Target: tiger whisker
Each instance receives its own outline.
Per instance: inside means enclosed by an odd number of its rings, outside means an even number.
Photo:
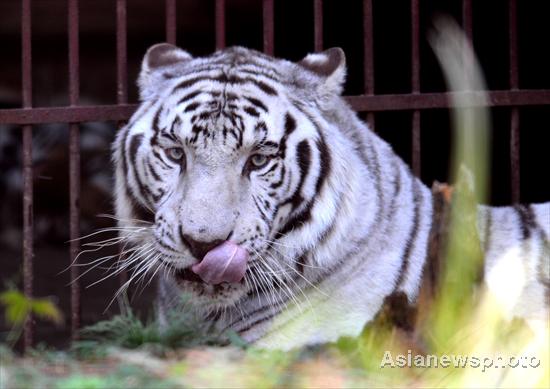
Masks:
[[[323,269],[325,268],[321,267],[313,265],[305,264],[284,253],[280,250],[273,246],[272,245],[273,242],[267,241],[265,241],[270,248],[274,250],[281,255],[285,257],[285,259],[305,267],[316,269]]]
[[[288,279],[291,281],[298,290],[304,297],[311,309],[311,304],[307,295],[304,291],[296,281],[290,277]],[[277,263],[275,264],[279,265],[277,261],[272,256],[268,256],[270,261],[272,261],[272,263]]]

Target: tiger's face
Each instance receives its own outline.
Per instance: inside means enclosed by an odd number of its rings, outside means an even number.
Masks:
[[[144,60],[140,82],[143,103],[125,128],[120,132],[114,145],[114,157],[116,165],[116,208],[120,223],[132,244],[144,247],[134,260],[173,279],[182,291],[192,294],[195,304],[220,307],[234,304],[247,295],[265,291],[301,269],[298,259],[308,246],[295,240],[293,245],[285,245],[285,239],[315,220],[312,214],[315,198],[321,190],[330,167],[329,147],[324,140],[322,124],[311,120],[307,107],[316,101],[299,100],[300,92],[306,98],[303,87],[294,83],[293,73],[299,65],[271,58],[256,52],[240,48],[229,49],[205,58],[193,59],[185,52],[170,45],[163,44],[151,47]],[[312,61],[313,66],[342,66],[343,59],[332,64],[341,52],[335,51],[330,55]]]

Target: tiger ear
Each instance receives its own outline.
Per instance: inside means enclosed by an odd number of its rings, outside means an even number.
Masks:
[[[334,47],[319,53],[310,54],[297,63],[302,67],[317,75],[319,77],[324,81],[321,85],[319,90],[323,96],[333,94],[339,95],[342,93],[346,75],[346,61],[344,51],[338,47]]]
[[[192,56],[187,52],[171,44],[166,43],[162,43],[151,46],[147,51],[143,59],[140,74],[138,80],[138,84],[140,91],[140,97],[142,101],[150,98],[156,96],[158,90],[162,88],[162,83],[173,76],[170,71],[175,65],[179,65],[192,59]]]

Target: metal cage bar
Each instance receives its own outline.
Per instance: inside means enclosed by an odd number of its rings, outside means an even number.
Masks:
[[[413,94],[420,94],[420,73],[419,22],[419,0],[411,0],[411,88]],[[420,177],[421,173],[421,121],[420,110],[414,109],[412,117],[412,139],[411,143],[412,153],[412,170],[417,177]]]
[[[226,47],[226,20],[225,16],[226,12],[226,4],[225,0],[216,0],[215,11],[215,25],[216,33],[215,37],[216,41],[216,50],[222,49]]]
[[[317,52],[322,51],[324,46],[323,43],[323,0],[314,0],[314,50]]]
[[[34,255],[33,240],[33,226],[34,222],[33,201],[33,172],[32,149],[32,125],[28,124],[22,126],[23,136],[23,208],[23,240],[22,244],[23,254],[23,284],[24,292],[27,298],[32,298],[33,294],[33,259]],[[22,40],[22,97],[24,109],[29,109],[32,105],[32,58],[31,35],[31,0],[22,0],[22,20],[21,24]],[[29,349],[33,343],[33,317],[28,317],[24,326],[24,345],[25,349]]]
[[[69,123],[69,188],[70,194],[69,198],[70,226],[70,261],[72,265],[76,261],[80,246],[78,239],[80,235],[80,139],[80,129],[78,123]],[[77,106],[79,103],[80,74],[79,55],[79,0],[69,0],[68,7],[69,75],[69,102],[71,106]],[[77,266],[71,266],[71,335],[74,340],[78,337],[78,330],[80,327],[80,287],[78,279],[79,270]]]
[[[177,31],[176,22],[176,13],[177,9],[176,4],[176,0],[165,0],[165,18],[166,38],[166,42],[176,45],[176,35]]]
[[[368,97],[372,97],[374,94],[374,61],[373,38],[373,7],[372,0],[363,0],[363,28],[364,40],[363,44],[364,56],[364,92]],[[371,130],[375,130],[375,119],[373,110],[369,110],[367,117],[367,121]]]
[[[520,134],[519,129],[520,125],[519,110],[517,107],[512,107],[510,121],[510,150],[511,186],[512,202],[519,203],[521,199],[520,184]],[[509,82],[511,90],[519,90],[519,85],[517,47],[517,0],[509,0]]]
[[[274,0],[263,0],[263,5],[262,9],[263,13],[263,50],[266,54],[270,55],[274,55]]]
[[[472,106],[504,107],[517,106],[550,105],[550,90],[535,90],[524,89],[520,90],[503,90],[483,92],[475,91],[409,94],[360,95],[344,97],[354,110],[361,112],[394,111],[422,110],[431,109],[442,109],[451,107],[451,98],[458,93],[466,94],[465,98],[469,99],[468,103]],[[127,120],[137,108],[137,104],[122,104],[120,105],[92,105],[68,107],[30,108],[5,109],[0,111],[0,123],[6,123],[19,125],[26,124],[60,123],[75,122],[104,121],[116,121]],[[481,97],[481,93],[486,94],[488,98],[486,103]]]
[[[117,56],[116,60],[117,68],[117,105],[127,104],[128,100],[127,58],[127,0],[117,0],[116,7],[116,44]],[[122,270],[119,275],[119,280],[120,286],[124,285],[128,279],[128,274],[126,270]],[[126,121],[121,120],[117,122],[117,127],[120,129],[125,125]],[[122,259],[123,257],[123,247],[121,244],[119,251]]]
[[[127,104],[128,100],[127,60],[127,0],[117,0],[116,7],[116,38],[117,60],[117,105]]]

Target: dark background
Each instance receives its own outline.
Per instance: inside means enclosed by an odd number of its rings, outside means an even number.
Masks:
[[[68,312],[69,290],[69,272],[59,273],[69,264],[68,241],[68,181],[67,124],[34,126],[35,192],[35,295],[54,296],[64,312]],[[81,104],[116,104],[116,71],[115,0],[80,0],[80,28]],[[68,99],[67,4],[61,0],[34,0],[33,5],[33,85],[34,105],[42,107],[67,105]],[[410,1],[373,0],[375,94],[411,93]],[[21,152],[19,128],[0,124],[0,260],[2,291],[10,282],[19,286],[21,275]],[[110,225],[109,221],[95,215],[111,212],[109,146],[116,130],[116,123],[87,123],[82,125],[82,234]],[[473,0],[473,31],[474,47],[482,66],[489,90],[508,89],[509,72],[508,45],[508,2],[504,0]],[[521,202],[550,201],[549,166],[550,106],[520,107],[521,159]],[[521,89],[550,89],[550,58],[546,54],[550,32],[550,2],[518,1],[519,84]],[[349,67],[345,95],[363,94],[363,24],[362,0],[324,0],[324,47],[341,46],[346,53]],[[21,107],[21,71],[20,0],[1,0],[0,8],[0,108]],[[137,91],[134,85],[143,53],[151,45],[165,40],[165,9],[163,1],[128,0],[128,58],[129,102],[137,102]],[[275,56],[297,61],[313,50],[313,0],[275,0]],[[447,109],[421,111],[422,179],[429,186],[434,180],[447,181],[450,147],[450,118]],[[177,44],[194,55],[207,55],[215,48],[214,0],[179,0],[177,4]],[[491,202],[494,206],[511,203],[510,164],[510,108],[491,108],[493,122]],[[461,23],[461,0],[420,0],[421,92],[445,92],[442,74],[425,38],[435,15],[449,14]],[[226,0],[226,45],[241,45],[261,50],[263,45],[262,2],[258,0]],[[407,162],[411,162],[411,111],[392,111],[375,113],[376,130]],[[116,278],[82,291],[83,323],[88,325],[117,311],[116,304],[103,313],[119,283]],[[60,345],[67,343],[69,323],[67,314],[67,325],[59,327],[37,324],[37,339]],[[138,310],[145,313],[152,292],[150,287],[133,301]],[[97,268],[82,279],[83,288],[99,278],[102,273]],[[92,255],[81,258],[86,262],[98,257]]]

